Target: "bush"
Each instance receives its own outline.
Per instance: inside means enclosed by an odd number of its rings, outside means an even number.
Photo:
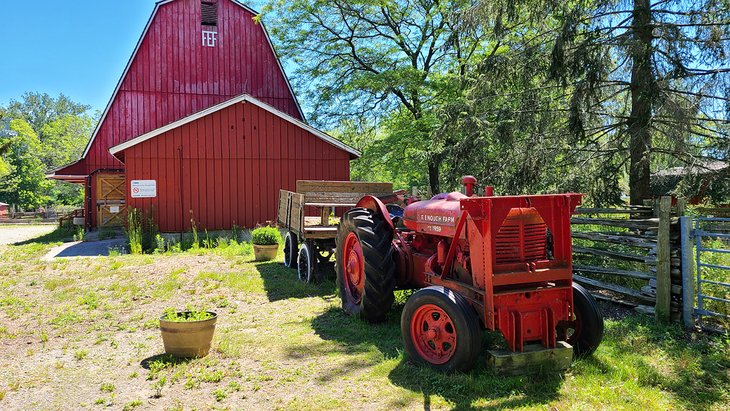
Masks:
[[[276,228],[272,227],[262,227],[252,230],[252,243],[258,245],[277,245],[281,243],[281,237],[279,232]]]

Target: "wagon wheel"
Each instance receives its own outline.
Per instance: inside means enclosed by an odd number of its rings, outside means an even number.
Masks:
[[[578,284],[573,283],[573,291],[574,317],[572,321],[564,321],[559,323],[557,329],[557,339],[565,341],[572,345],[574,350],[574,357],[583,357],[590,356],[597,348],[602,340],[604,329],[604,322],[596,301],[586,289]]]
[[[401,318],[401,330],[407,355],[411,360],[428,365],[440,371],[467,371],[473,367],[480,350],[481,340],[481,329],[475,312],[460,294],[441,286],[433,286],[419,290],[410,297],[404,307]]]
[[[360,315],[370,322],[383,321],[394,301],[394,290],[396,282],[396,264],[394,258],[394,249],[392,244],[393,234],[383,217],[373,211],[362,208],[354,208],[345,213],[339,225],[336,243],[336,263],[337,283],[342,301],[343,309],[350,315]]]
[[[317,263],[316,257],[317,253],[315,244],[309,241],[305,241],[300,247],[297,260],[297,271],[299,280],[308,283],[316,283],[322,281],[318,274]]]
[[[290,231],[286,233],[284,241],[284,264],[286,267],[293,268],[297,268],[298,252],[298,239],[296,235]]]

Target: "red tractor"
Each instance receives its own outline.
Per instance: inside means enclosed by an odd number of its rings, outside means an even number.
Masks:
[[[494,196],[490,186],[483,197],[474,196],[475,177],[467,176],[462,179],[466,194],[455,192],[436,196],[430,200],[416,202],[400,209],[370,196],[363,197],[354,208],[344,214],[337,233],[336,267],[338,284],[344,310],[373,322],[382,321],[394,303],[394,289],[419,289],[406,301],[401,318],[401,328],[407,356],[443,371],[466,371],[473,366],[481,348],[482,329],[500,330],[512,352],[522,352],[528,344],[541,344],[544,349],[553,349],[560,340],[572,345],[575,356],[590,355],[601,342],[603,331],[603,319],[592,296],[582,287],[572,282],[572,255],[570,219],[582,196],[577,194],[519,196]]]

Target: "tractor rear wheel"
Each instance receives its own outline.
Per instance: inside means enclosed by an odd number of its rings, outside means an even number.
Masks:
[[[285,234],[283,253],[284,251],[284,265],[289,268],[297,268],[298,250],[298,239],[296,235],[290,231]]]
[[[407,356],[413,361],[426,364],[440,371],[447,372],[466,372],[472,368],[480,351],[481,341],[481,331],[475,311],[460,294],[441,286],[431,286],[418,291],[409,298],[404,307],[401,319],[401,329]]]
[[[396,284],[396,264],[394,259],[393,234],[385,219],[377,213],[365,208],[354,208],[345,213],[341,220],[336,240],[336,263],[337,283],[342,301],[343,308],[348,314],[361,316],[371,322],[383,321],[387,313],[391,308],[394,300],[393,292]]]
[[[573,282],[573,291],[574,317],[573,321],[563,322],[558,325],[558,339],[564,340],[573,346],[574,352],[574,357],[579,358],[587,357],[594,353],[602,340],[604,329],[604,324],[603,317],[593,296],[583,287]]]

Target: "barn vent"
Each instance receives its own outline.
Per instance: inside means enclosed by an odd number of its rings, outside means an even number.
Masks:
[[[207,26],[217,26],[217,3],[209,1],[201,1],[201,17],[202,25]]]

